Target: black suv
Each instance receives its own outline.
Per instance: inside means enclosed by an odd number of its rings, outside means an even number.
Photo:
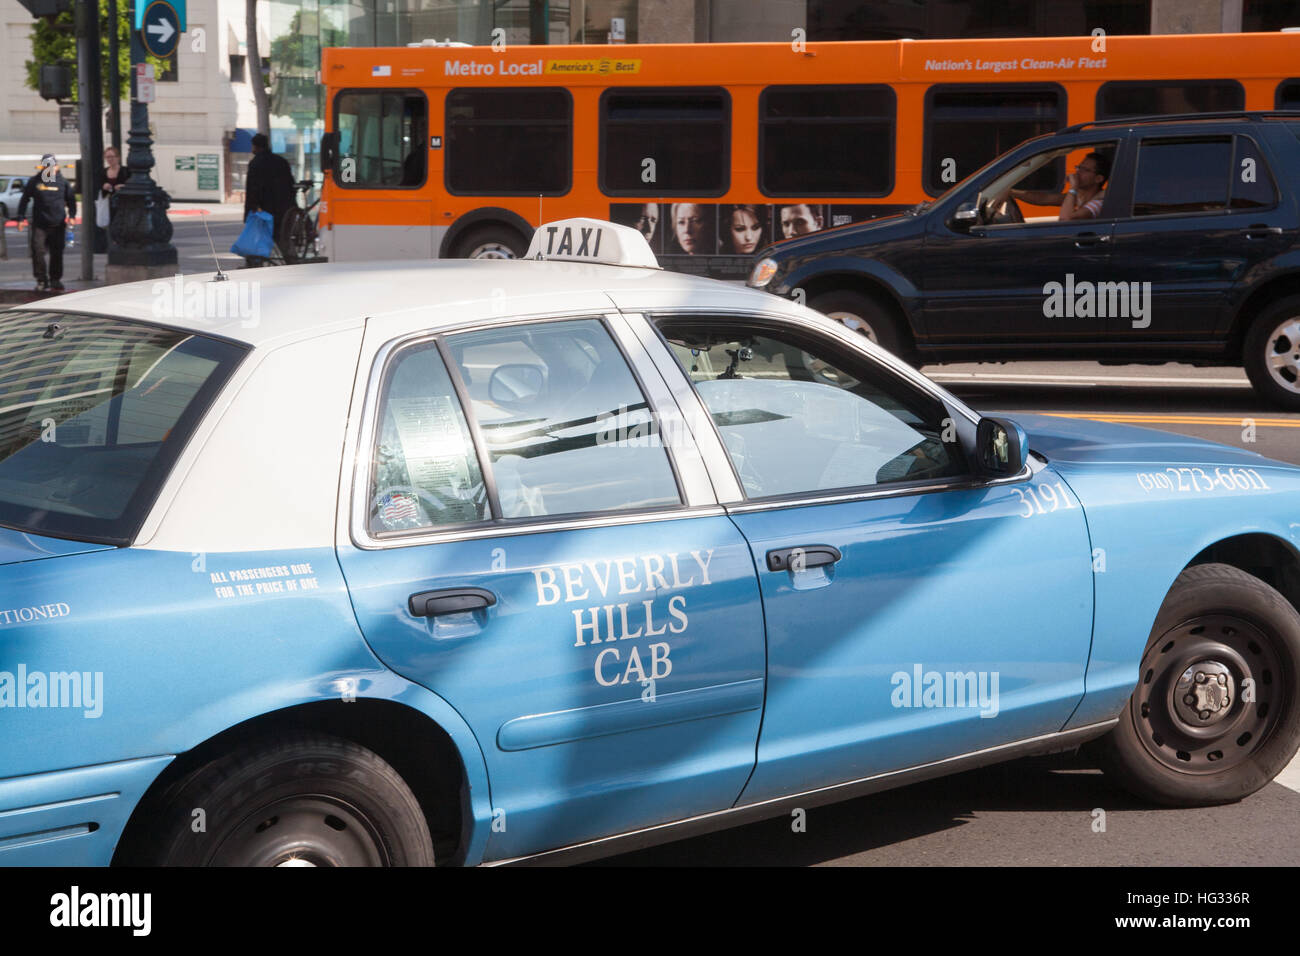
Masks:
[[[1183,361],[1199,365],[1243,365],[1256,389],[1278,405],[1300,410],[1300,112],[1238,112],[1141,118],[1080,124],[1024,142],[936,198],[902,214],[785,241],[760,252],[748,284],[782,296],[805,296],[808,305],[862,332],[915,364],[1012,359],[1096,359],[1111,363]],[[1094,167],[1111,168],[1097,216],[1060,222],[1056,215],[1026,219],[1016,197],[1059,197],[1067,162],[1082,162],[1091,153]]]

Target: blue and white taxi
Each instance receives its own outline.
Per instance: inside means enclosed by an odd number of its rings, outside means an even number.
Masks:
[[[984,418],[891,355],[812,311],[764,293],[661,271],[636,231],[588,219],[541,226],[527,260],[306,266],[140,283],[73,294],[0,314],[0,864],[411,865],[575,860],[805,808],[980,765],[1090,743],[1120,784],[1159,804],[1192,805],[1238,800],[1265,785],[1300,744],[1300,470],[1241,450],[1137,429],[1044,417]]]

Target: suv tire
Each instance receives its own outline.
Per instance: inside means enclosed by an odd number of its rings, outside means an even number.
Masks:
[[[809,306],[862,335],[894,354],[909,360],[910,350],[899,320],[895,313],[871,296],[852,290],[837,290],[816,295],[809,300]]]
[[[1243,365],[1250,380],[1257,392],[1274,404],[1289,410],[1300,410],[1300,295],[1291,295],[1276,301],[1256,317],[1249,328],[1243,344]]]

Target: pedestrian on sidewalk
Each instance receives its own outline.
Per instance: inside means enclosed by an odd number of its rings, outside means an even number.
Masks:
[[[281,236],[281,228],[288,210],[295,205],[295,181],[288,161],[270,150],[268,137],[262,133],[256,133],[251,140],[253,156],[248,165],[245,183],[245,202],[244,221],[254,212],[261,210],[270,214],[274,221],[273,235],[278,242]],[[247,257],[248,267],[265,265],[267,260],[255,257]]]
[[[109,223],[116,210],[118,203],[117,192],[129,177],[129,170],[120,164],[120,156],[116,148],[109,146],[104,151],[104,161],[103,184],[101,188],[101,197],[108,199]],[[98,208],[95,235],[95,249],[97,253],[108,252],[108,229],[107,225],[101,227],[98,223]]]
[[[28,179],[20,200],[17,217],[20,221],[24,218],[28,204],[32,203],[33,209],[29,225],[29,243],[37,291],[62,290],[63,256],[66,239],[66,223],[76,216],[76,198],[72,187],[63,176],[53,154],[44,154],[41,159],[41,173]],[[46,249],[49,253],[49,269],[47,274]]]

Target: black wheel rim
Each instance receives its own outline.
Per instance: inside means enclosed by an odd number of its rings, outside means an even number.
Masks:
[[[1139,687],[1132,700],[1131,715],[1144,748],[1162,765],[1183,774],[1207,775],[1224,773],[1246,761],[1266,742],[1293,699],[1293,688],[1287,686],[1278,650],[1279,638],[1254,622],[1226,614],[1203,615],[1171,629],[1149,649],[1142,662]]]
[[[222,839],[207,865],[257,867],[280,866],[390,866],[391,860],[385,844],[365,814],[354,806],[335,797],[315,794],[289,796],[270,803],[247,816]]]

